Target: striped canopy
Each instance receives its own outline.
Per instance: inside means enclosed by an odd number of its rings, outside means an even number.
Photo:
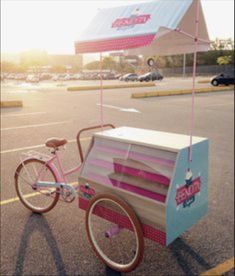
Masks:
[[[79,40],[75,44],[76,54],[102,52],[107,52],[123,50],[128,54],[138,54],[149,55],[156,54],[160,55],[189,53],[194,51],[195,38],[196,2],[201,0],[158,0],[150,2],[137,4],[106,9],[99,11]],[[199,15],[198,46],[198,51],[207,51],[209,48],[209,39],[206,25],[201,5],[200,3]]]

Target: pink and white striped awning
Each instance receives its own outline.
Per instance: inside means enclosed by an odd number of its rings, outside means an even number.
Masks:
[[[141,47],[149,45],[153,40],[155,36],[155,34],[150,34],[146,35],[143,35],[131,37],[123,38],[107,39],[96,41],[92,41],[78,42],[76,45],[76,53],[89,53],[102,52],[111,51],[126,50],[128,49]]]

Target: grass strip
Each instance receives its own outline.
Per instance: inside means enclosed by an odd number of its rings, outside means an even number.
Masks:
[[[212,81],[210,79],[206,79],[204,80],[200,80],[196,83],[202,83],[200,84],[209,83]]]

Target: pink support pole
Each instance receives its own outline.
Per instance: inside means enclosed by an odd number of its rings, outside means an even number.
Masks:
[[[101,128],[103,132],[104,119],[103,116],[103,83],[102,68],[102,53],[100,53],[100,112]]]
[[[198,46],[198,41],[199,23],[199,18],[200,4],[200,0],[197,0],[196,20],[195,23],[195,36],[194,41],[195,39],[194,48],[194,52],[193,71],[193,78],[192,97],[192,104],[191,117],[190,136],[189,159],[189,162],[192,162],[192,141],[194,128],[195,120],[195,89],[196,71],[197,52]]]

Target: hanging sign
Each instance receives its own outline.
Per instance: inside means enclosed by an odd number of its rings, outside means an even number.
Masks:
[[[189,183],[182,186],[177,189],[176,196],[175,198],[177,206],[183,203],[183,207],[188,207],[193,203],[195,199],[195,195],[200,192],[201,185],[201,181],[200,177],[196,177],[189,185]]]

